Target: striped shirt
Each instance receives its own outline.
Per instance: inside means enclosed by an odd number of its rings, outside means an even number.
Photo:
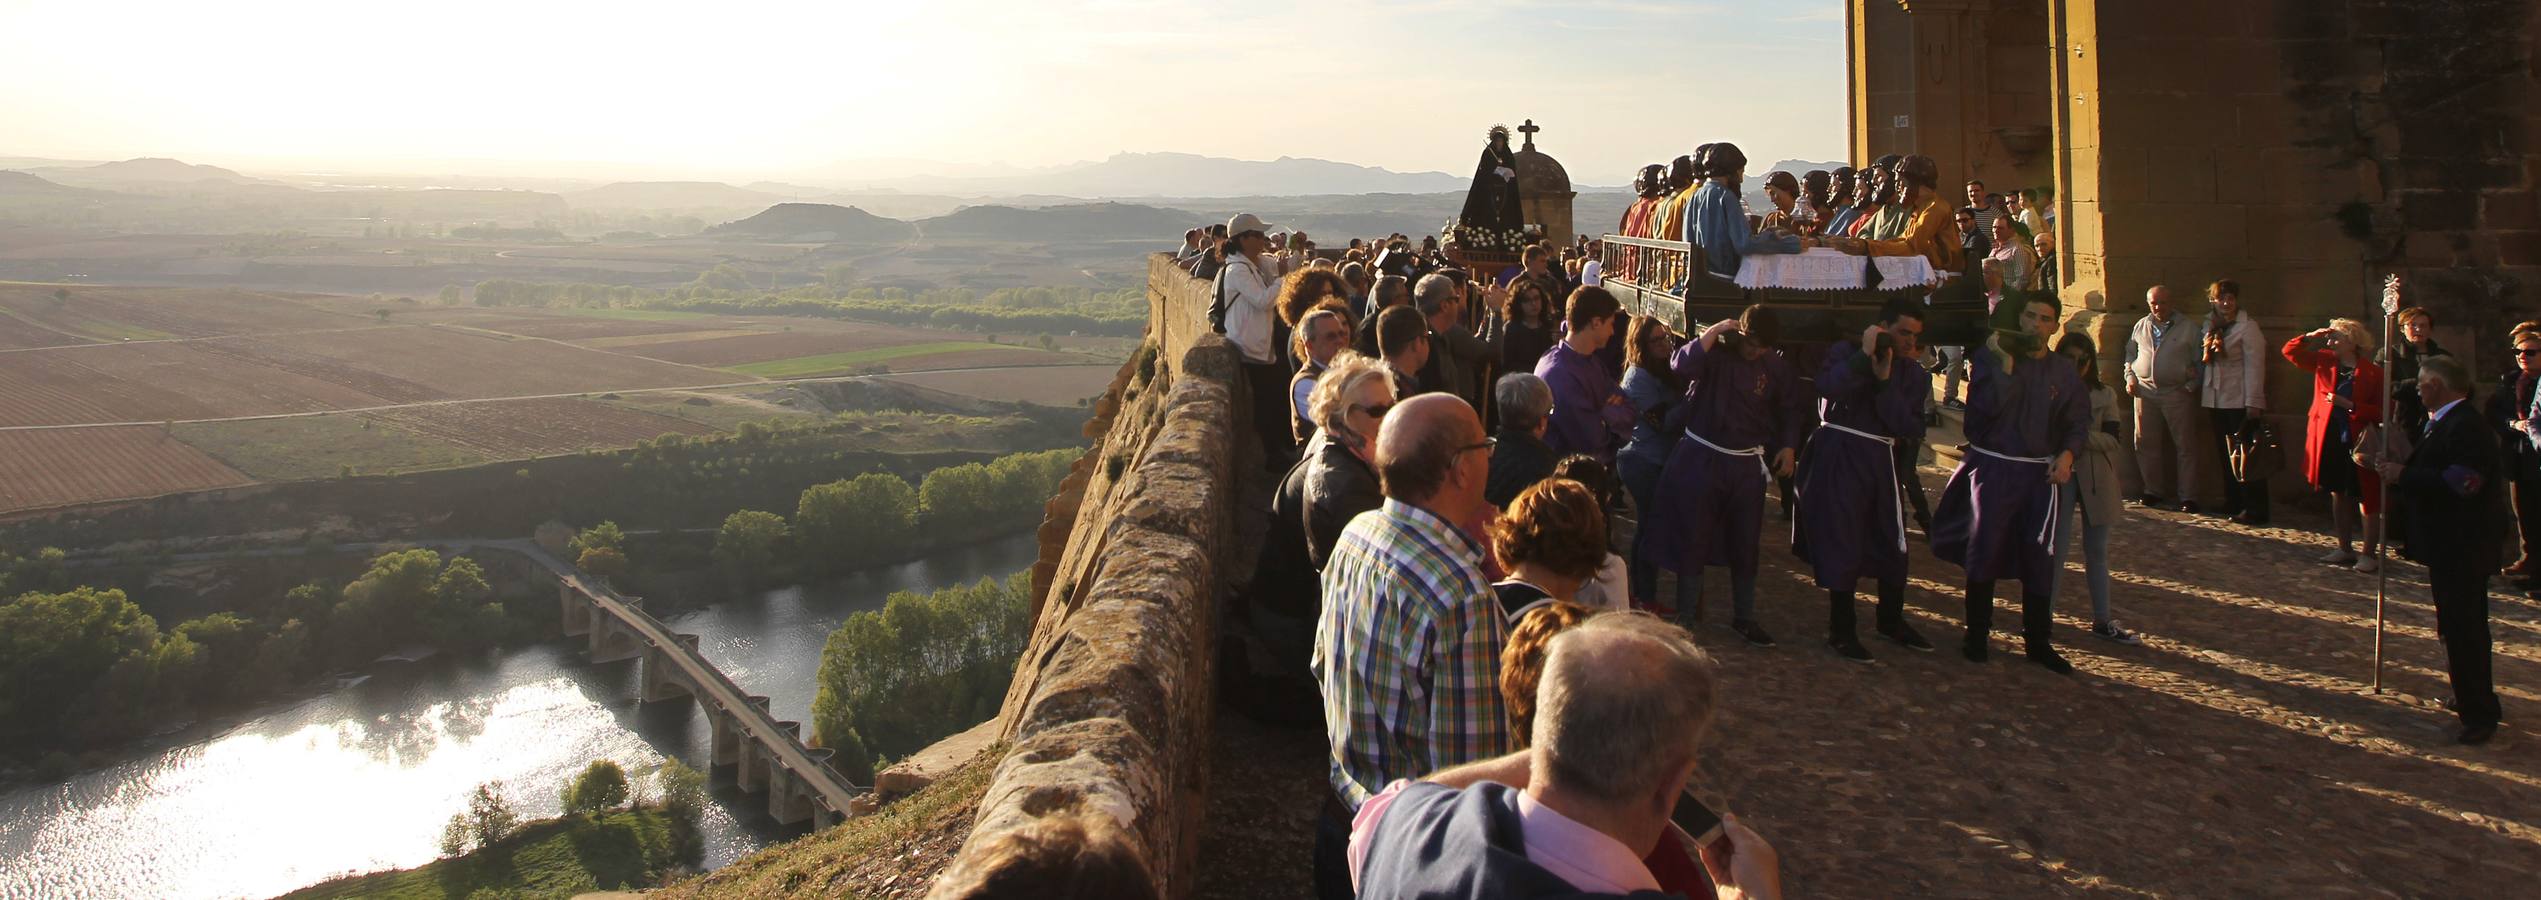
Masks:
[[[1481,569],[1482,547],[1433,512],[1389,498],[1380,508],[1358,515],[1345,530],[1323,570],[1324,601],[1317,628],[1312,669],[1321,687],[1330,753],[1329,779],[1334,790],[1354,808],[1393,781],[1507,753],[1513,748],[1499,685],[1499,657],[1508,633],[1494,590]]]

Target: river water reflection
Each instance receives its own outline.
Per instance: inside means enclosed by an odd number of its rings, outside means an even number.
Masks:
[[[635,662],[589,665],[572,643],[556,642],[503,653],[378,666],[360,683],[209,736],[50,785],[21,788],[0,796],[0,898],[266,898],[342,874],[420,865],[434,858],[442,825],[478,783],[499,780],[525,816],[553,816],[564,784],[593,758],[616,759],[649,791],[651,769],[671,754],[701,769],[707,764],[708,724],[689,702],[635,704]],[[700,635],[702,652],[745,689],[768,696],[777,718],[808,722],[821,646],[829,633],[850,613],[879,608],[889,593],[1003,577],[1032,564],[1036,542],[1027,534],[957,550],[812,588],[790,588],[669,618],[674,630]],[[714,777],[705,864],[714,868],[792,833],[764,816],[765,796],[738,793],[726,771]]]

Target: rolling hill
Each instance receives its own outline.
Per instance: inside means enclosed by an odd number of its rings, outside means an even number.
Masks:
[[[876,216],[856,207],[814,203],[780,203],[750,217],[709,228],[707,234],[771,238],[802,241],[895,241],[908,239],[916,232],[908,222]]]

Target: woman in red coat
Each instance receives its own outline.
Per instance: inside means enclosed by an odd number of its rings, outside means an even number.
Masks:
[[[2380,424],[2384,371],[2371,360],[2375,344],[2372,333],[2358,320],[2337,318],[2326,327],[2291,338],[2282,348],[2283,357],[2313,373],[2314,391],[2307,419],[2304,472],[2317,491],[2329,494],[2340,548],[2321,557],[2321,562],[2371,573],[2379,567],[2381,493],[2377,473],[2354,464],[2350,449],[2369,426]],[[2362,508],[2364,553],[2361,562],[2352,547],[2360,503]]]

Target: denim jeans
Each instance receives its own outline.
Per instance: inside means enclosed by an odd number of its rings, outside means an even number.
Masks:
[[[2065,571],[2063,562],[2075,528],[2081,528],[2085,556],[2087,585],[2091,597],[2095,625],[2108,623],[2111,619],[2109,600],[2111,577],[2108,561],[2108,542],[2111,526],[2108,522],[2084,525],[2081,513],[2081,495],[2076,483],[2070,481],[2059,487],[2059,501],[2065,513],[2059,517],[2052,555],[2055,564],[2049,580],[2048,591],[2052,594]]]

